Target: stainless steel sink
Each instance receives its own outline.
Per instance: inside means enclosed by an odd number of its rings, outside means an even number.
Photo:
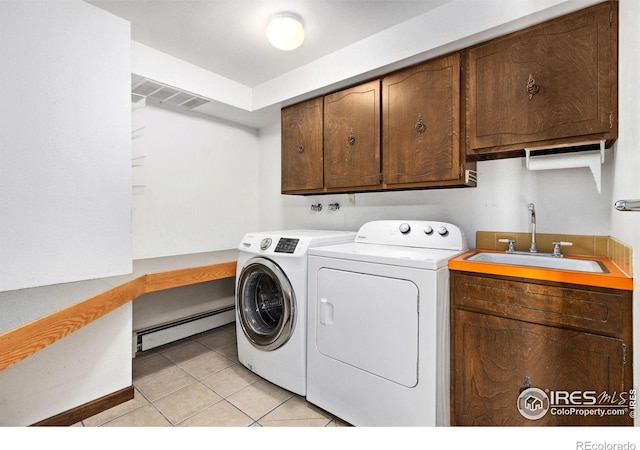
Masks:
[[[599,262],[590,260],[554,257],[545,255],[510,253],[501,253],[479,252],[465,259],[473,261],[514,265],[519,266],[526,266],[553,269],[569,270],[596,273],[603,273],[606,271]]]

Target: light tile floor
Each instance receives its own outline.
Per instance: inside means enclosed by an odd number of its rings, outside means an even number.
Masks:
[[[272,426],[349,426],[325,411],[309,403],[302,397],[285,390],[255,375],[239,363],[237,355],[235,324],[226,326],[169,344],[136,356],[133,360],[133,371],[134,399],[82,421],[77,426],[93,427],[97,426],[106,427],[143,426],[186,427],[219,426],[223,427]]]

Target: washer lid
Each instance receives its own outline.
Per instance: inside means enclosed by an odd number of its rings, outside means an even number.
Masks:
[[[313,248],[309,250],[309,256],[321,256],[332,258],[375,263],[432,270],[447,266],[448,260],[464,252],[462,251],[408,247],[377,244],[367,244],[354,242]]]

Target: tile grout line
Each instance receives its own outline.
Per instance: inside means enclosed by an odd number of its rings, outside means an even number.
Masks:
[[[135,392],[134,397],[139,395],[143,404],[131,410],[122,413],[96,426],[104,426],[138,410],[150,404],[155,411],[172,427],[176,427],[223,402],[248,419],[248,426],[264,426],[260,421],[294,398],[298,398],[307,403],[305,398],[284,389],[289,395],[256,419],[230,401],[230,397],[262,380],[267,383],[273,384],[256,374],[257,378],[239,389],[235,389],[227,395],[223,395],[212,387],[204,383],[204,380],[221,372],[235,367],[244,368],[232,351],[227,351],[226,354],[220,351],[237,345],[235,329],[230,325],[224,325],[224,329],[216,329],[186,338],[181,342],[170,343],[165,349],[161,347],[146,355],[138,360],[142,361],[147,357],[161,357],[159,364],[160,370],[156,371],[153,367],[159,361],[152,361],[146,368],[142,367],[141,372],[150,371],[132,381]],[[169,418],[155,403],[190,386],[194,386],[197,383],[210,392],[220,397],[220,400],[193,413],[174,424]],[[163,394],[153,401],[137,387],[137,382],[147,377],[161,373],[175,367],[179,368],[180,372],[189,376],[192,381],[170,392],[163,392],[160,388],[157,392]],[[205,356],[213,352],[231,364],[199,378],[180,365]],[[204,348],[207,352],[180,361],[179,349],[190,344],[198,344]],[[216,341],[215,334],[220,332],[221,342],[232,341],[227,345],[206,344],[207,340]],[[327,412],[327,423],[321,426],[326,427],[337,422],[337,418]],[[173,358],[180,362],[173,361],[166,354],[171,351],[176,352]],[[281,420],[301,421],[306,419],[293,417]],[[221,389],[226,390],[223,385],[217,385]],[[195,350],[192,346],[188,354]],[[86,426],[82,420],[82,426]]]

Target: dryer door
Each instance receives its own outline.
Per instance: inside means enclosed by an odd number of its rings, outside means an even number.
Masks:
[[[316,347],[320,353],[336,361],[410,388],[418,384],[419,305],[419,292],[415,283],[409,280],[371,274],[366,274],[321,267],[317,276],[318,295],[316,327]]]
[[[236,296],[236,306],[241,326],[248,340],[258,349],[269,351],[277,349],[288,341],[293,331],[296,310],[295,305],[295,296],[291,284],[282,269],[272,261],[264,258],[255,258],[243,267],[238,278],[238,286]]]

